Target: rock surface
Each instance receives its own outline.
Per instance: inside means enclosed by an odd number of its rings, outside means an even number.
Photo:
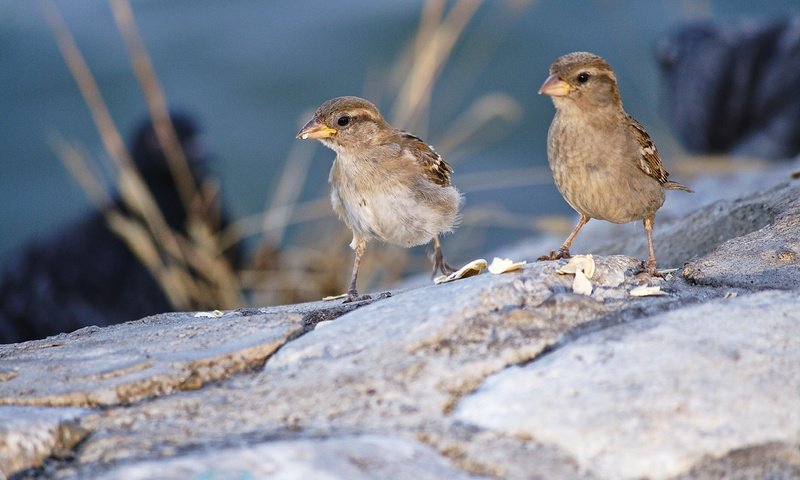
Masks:
[[[743,199],[713,204],[663,225],[660,233],[680,269],[661,280],[641,276],[639,259],[623,256],[596,256],[591,296],[573,293],[571,276],[556,273],[566,261],[531,263],[520,271],[498,275],[485,274],[441,285],[395,291],[390,298],[352,304],[324,302],[211,314],[165,314],[103,329],[87,329],[42,340],[0,347],[0,472],[18,478],[320,478],[324,479],[407,478],[615,479],[620,478],[796,478],[800,469],[800,289],[797,285],[800,182],[794,181]],[[660,287],[664,295],[637,297],[630,292],[645,281]]]
[[[0,476],[42,464],[49,456],[59,457],[72,455],[70,450],[83,439],[88,432],[75,424],[73,420],[87,413],[80,409],[58,409],[27,407],[1,407],[0,412]]]
[[[331,439],[280,441],[264,443],[254,447],[246,446],[209,452],[199,452],[167,460],[142,462],[113,469],[97,478],[102,479],[152,480],[155,471],[162,478],[254,479],[258,478],[315,479],[347,478],[354,480],[367,480],[376,478],[430,480],[447,479],[464,480],[477,478],[451,466],[431,448],[416,442],[398,438],[366,435]]]
[[[660,314],[633,324],[618,326],[574,342],[523,367],[512,367],[487,379],[480,389],[461,403],[453,416],[459,421],[512,436],[530,436],[542,442],[558,445],[576,458],[583,467],[605,478],[667,478],[685,472],[704,455],[719,457],[743,445],[758,445],[774,442],[797,442],[800,429],[800,378],[797,367],[800,363],[800,311],[796,292],[767,292],[729,299],[719,299],[700,305]]]

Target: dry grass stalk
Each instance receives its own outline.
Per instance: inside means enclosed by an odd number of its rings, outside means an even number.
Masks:
[[[121,33],[138,82],[142,89],[159,143],[166,156],[169,167],[186,211],[190,213],[190,209],[197,195],[197,188],[174,128],[170,121],[168,105],[149,56],[141,41],[130,5],[127,0],[110,0],[111,9],[118,29]]]
[[[145,220],[144,224],[112,208],[104,209],[108,223],[153,274],[176,309],[224,309],[243,305],[244,292],[252,292],[252,302],[263,305],[316,299],[345,291],[352,259],[349,232],[334,220],[327,195],[308,201],[299,201],[313,152],[301,145],[293,149],[286,161],[277,187],[263,213],[241,219],[218,232],[218,192],[207,184],[196,186],[168,116],[167,102],[148,55],[140,39],[128,0],[110,0],[112,11],[146,101],[159,140],[167,158],[189,218],[186,237],[168,227],[134,165],[91,74],[67,28],[51,2],[44,9],[66,61],[87,103],[105,147],[114,162],[115,180],[125,206]],[[425,136],[433,89],[454,48],[483,1],[477,0],[457,0],[448,11],[443,0],[426,1],[412,47],[396,63],[403,76],[394,99],[391,123]],[[504,95],[488,94],[473,102],[436,143],[447,158],[465,145],[484,125],[499,118],[510,123],[521,118],[519,104]],[[409,250],[385,245],[374,245],[362,265],[362,282],[372,285],[391,285],[408,273],[427,271],[427,260]],[[481,228],[496,226],[517,228],[521,225],[534,225],[534,219],[493,207],[489,209],[471,208],[464,212],[464,227],[471,228],[469,238],[452,237],[449,252],[482,241]],[[512,169],[459,177],[458,184],[464,192],[533,184],[544,181],[538,169]],[[108,194],[77,147],[55,140],[55,148],[95,205],[111,204]],[[235,272],[219,254],[249,236],[260,234],[260,246],[251,266]],[[278,249],[285,241],[287,229],[298,224],[298,244]]]
[[[207,187],[199,192],[176,132],[170,120],[167,100],[154,69],[150,58],[141,40],[130,5],[129,0],[111,0],[110,4],[117,26],[123,37],[135,73],[148,107],[156,135],[159,141],[188,216],[188,229],[190,240],[181,242],[184,255],[195,270],[201,274],[209,285],[199,298],[216,298],[219,308],[232,307],[242,302],[238,279],[230,264],[222,254],[226,250],[220,246],[221,238],[215,234],[220,226],[220,204],[218,192],[211,192]]]
[[[120,236],[152,274],[176,309],[234,308],[243,302],[237,276],[221,253],[219,238],[210,221],[214,207],[218,205],[213,189],[194,190],[193,179],[169,118],[165,99],[136,32],[132,12],[125,1],[117,1],[112,7],[124,36],[142,88],[154,119],[154,127],[173,171],[178,185],[184,185],[184,198],[188,219],[189,239],[170,228],[137,170],[113,121],[96,83],[65,23],[52,2],[44,3],[44,13],[56,38],[60,50],[89,108],[109,157],[113,160],[115,181],[122,201],[133,215],[126,215],[111,204],[102,209],[110,229]],[[107,192],[100,195],[98,187],[101,183],[92,173],[85,160],[79,160],[76,149],[65,148],[61,143],[60,154],[67,168],[76,175],[95,205],[108,197]]]
[[[44,4],[44,13],[56,38],[58,46],[69,68],[90,111],[107,153],[114,163],[120,187],[120,193],[132,209],[146,219],[149,227],[157,236],[167,239],[166,245],[175,256],[180,254],[175,238],[168,233],[169,229],[155,202],[149,194],[145,194],[147,189],[133,162],[120,134],[114,123],[97,85],[79,49],[57,9],[51,1]]]
[[[518,123],[522,117],[522,109],[517,101],[506,95],[497,93],[489,93],[475,100],[465,112],[450,123],[449,127],[436,142],[436,148],[444,152],[448,152],[448,158],[458,149],[469,141],[475,134],[479,132],[488,124],[496,120],[503,120],[509,124]]]
[[[99,175],[90,165],[86,160],[88,155],[77,145],[70,143],[59,134],[51,134],[49,141],[52,149],[56,152],[71,175],[76,179],[87,195],[93,206],[99,210],[111,205],[112,201],[110,196],[107,190],[99,179]]]
[[[413,126],[418,133],[423,134],[423,125],[427,125],[427,114],[430,104],[433,88],[439,75],[466,26],[482,3],[480,0],[461,0],[456,2],[447,14],[444,13],[445,0],[428,0],[424,5],[419,28],[415,39],[410,70],[396,97],[392,111],[392,124],[402,128]]]
[[[270,203],[262,217],[262,230],[264,234],[263,241],[276,246],[281,244],[288,226],[296,220],[292,219],[300,194],[305,183],[313,156],[313,149],[306,144],[294,144],[288,155],[276,189],[271,196]]]

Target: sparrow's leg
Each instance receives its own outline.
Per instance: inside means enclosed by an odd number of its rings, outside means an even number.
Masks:
[[[542,256],[538,258],[539,261],[546,260],[557,260],[563,258],[571,258],[569,249],[574,239],[583,226],[591,219],[587,215],[581,214],[578,224],[576,226],[567,238],[564,243],[557,252],[553,251],[548,255]]]
[[[351,280],[347,293],[347,299],[343,302],[346,303],[356,301],[366,300],[372,298],[368,295],[359,296],[357,290],[357,279],[359,264],[362,256],[363,256],[366,246],[366,241],[361,237],[355,234],[350,245],[355,252],[355,256]]]
[[[437,234],[433,239],[433,251],[430,256],[433,266],[432,277],[435,277],[439,271],[444,275],[448,275],[454,272],[456,270],[448,264],[444,258],[440,240]]]
[[[644,228],[646,232],[648,244],[648,256],[645,267],[646,272],[651,276],[662,277],[662,275],[657,271],[653,240],[653,233],[654,217],[650,217],[643,220]]]

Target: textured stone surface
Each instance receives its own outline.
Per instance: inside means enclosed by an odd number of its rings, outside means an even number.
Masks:
[[[91,327],[79,330],[71,334],[0,349],[4,370],[12,370],[17,374],[0,384],[0,404],[65,406],[91,406],[129,403],[174,391],[195,389],[210,381],[217,380],[231,373],[256,367],[302,327],[302,315],[288,316],[263,315],[247,317],[231,314],[221,318],[195,318],[189,315],[162,315],[102,329]]]
[[[430,480],[446,479],[463,480],[480,478],[468,474],[452,467],[433,450],[420,443],[399,438],[376,436],[355,436],[327,439],[277,441],[258,445],[196,453],[158,462],[154,461],[119,467],[96,477],[100,480],[124,479],[129,480],[151,480],[157,471],[157,478],[165,480],[203,479],[227,479],[254,480],[260,478],[283,479],[347,480],[387,479]]]
[[[0,405],[87,406],[123,404],[176,391],[200,388],[207,383],[260,366],[275,351],[287,341],[312,327],[316,322],[333,318],[360,305],[344,306],[319,302],[289,307],[278,307],[265,314],[254,309],[226,313],[221,317],[186,314],[165,314],[104,328],[91,327],[46,339],[13,345],[0,345]]]
[[[525,435],[543,442],[556,444],[579,460],[582,467],[604,478],[666,478],[686,471],[704,455],[719,456],[742,445],[756,445],[773,441],[800,443],[800,316],[797,293],[767,293],[710,302],[704,305],[658,315],[636,324],[610,329],[572,343],[524,367],[510,368],[487,380],[479,391],[461,402],[454,415],[460,421],[513,436]]]
[[[622,320],[614,315],[627,306],[625,294],[634,279],[621,273],[635,269],[637,262],[624,256],[598,260],[598,287],[592,297],[576,296],[570,292],[571,277],[556,274],[557,263],[536,263],[523,271],[499,276],[484,275],[449,284],[402,293],[363,307],[284,346],[257,375],[237,378],[195,394],[163,398],[122,411],[92,416],[85,421],[94,430],[103,431],[85,443],[79,457],[81,461],[120,459],[138,455],[140,451],[156,451],[192,442],[213,441],[223,434],[258,435],[268,432],[304,432],[322,435],[345,431],[382,428],[423,430],[440,422],[461,396],[477,387],[484,377],[509,365],[525,362],[573,334]],[[637,309],[658,311],[679,300],[677,295],[633,301]],[[613,287],[603,287],[603,278],[611,278]]]
[[[778,442],[772,442],[767,444],[733,450],[720,458],[708,457],[699,462],[687,472],[676,477],[675,480],[687,480],[692,479],[715,480],[719,479],[734,480],[766,479],[773,480],[794,480],[800,478],[800,445],[796,444],[792,445]]]
[[[773,217],[772,222],[760,229],[725,242],[704,257],[690,260],[684,267],[684,275],[688,280],[700,284],[752,288],[796,289],[800,287],[800,204],[800,181],[792,186],[780,187],[746,203],[750,208],[763,210],[761,217]]]
[[[22,463],[0,453],[0,468],[7,474],[32,465],[43,465],[17,473],[14,480],[92,478],[497,478],[509,479],[730,478],[796,478],[800,454],[800,287],[775,280],[796,275],[791,251],[796,251],[798,182],[743,199],[712,204],[693,213],[681,215],[661,230],[665,256],[686,267],[660,280],[638,274],[640,259],[622,256],[595,257],[597,268],[590,297],[572,293],[572,276],[555,273],[567,261],[531,263],[520,271],[497,276],[486,274],[442,285],[394,291],[391,298],[353,304],[326,302],[230,312],[218,318],[171,313],[104,329],[88,329],[35,342],[0,347],[0,402],[13,405],[79,405],[87,409],[0,406],[0,440],[11,438]],[[644,282],[661,287],[666,296],[633,297],[630,291]],[[29,420],[2,431],[10,411],[22,408]],[[545,251],[533,241],[527,248],[538,255]],[[45,423],[35,422],[37,412],[48,412]],[[586,241],[607,241],[610,237],[588,235]]]
[[[6,407],[0,407],[0,479],[22,469],[39,465],[47,458],[53,456],[67,456],[71,454],[71,449],[88,433],[74,422],[79,417],[87,411],[80,409],[65,409],[26,407]]]

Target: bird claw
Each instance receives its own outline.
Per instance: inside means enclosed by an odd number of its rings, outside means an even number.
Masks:
[[[343,303],[347,303],[358,302],[372,299],[371,295],[365,294],[366,295],[361,295],[359,296],[357,292],[348,292],[347,298],[343,301]]]
[[[363,295],[358,295],[357,292],[348,292],[347,297],[342,303],[349,303],[365,301],[369,300],[373,300],[372,296],[367,294]],[[392,296],[391,292],[387,291],[379,294],[374,300],[378,300],[388,298]]]
[[[434,261],[432,273],[432,278],[436,277],[438,272],[441,272],[441,274],[446,276],[451,274],[457,270],[451,266],[445,261],[442,259],[439,261]]]
[[[449,275],[457,270],[448,264],[445,259],[442,251],[439,246],[434,246],[433,252],[430,252],[429,257],[433,264],[432,274],[431,278],[436,277],[438,272],[441,272],[445,276]]]
[[[641,262],[640,269],[637,273],[644,273],[652,277],[664,279],[665,275],[658,271],[655,264],[651,264],[648,262]]]
[[[571,253],[570,255],[568,248],[567,250],[563,249],[559,249],[558,251],[551,251],[549,255],[544,255],[539,257],[536,261],[550,261],[562,259],[567,259],[571,258]]]

